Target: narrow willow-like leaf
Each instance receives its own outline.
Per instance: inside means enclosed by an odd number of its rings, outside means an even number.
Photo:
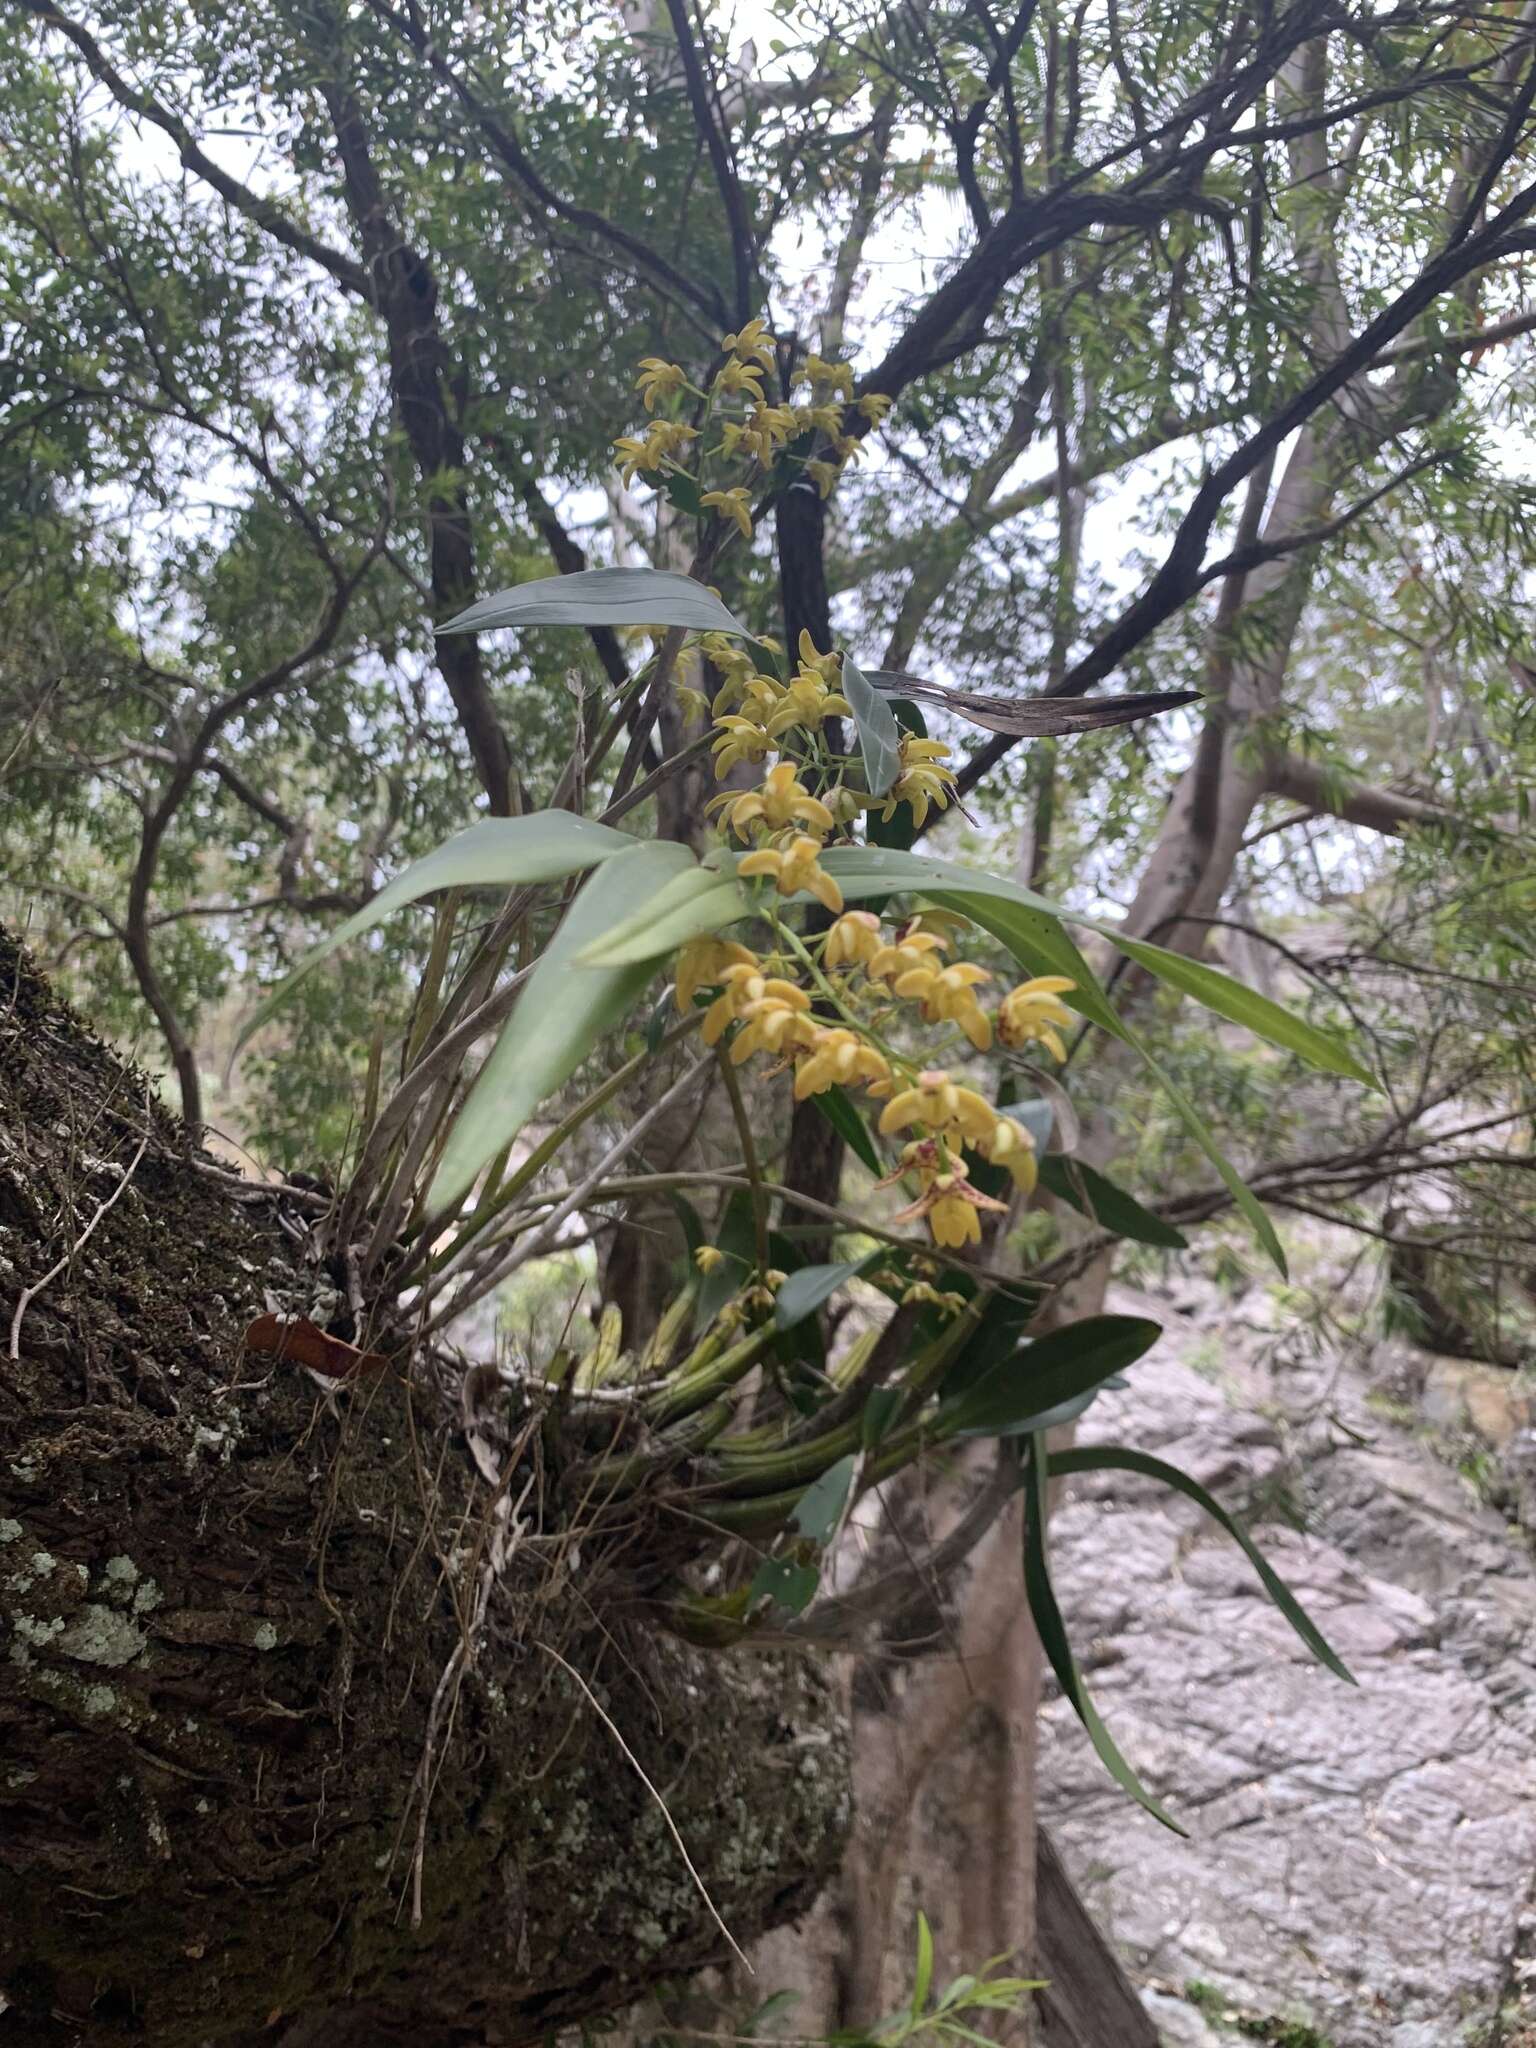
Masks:
[[[1285,1251],[1264,1208],[1227,1159],[1190,1098],[1136,1034],[1126,1035],[1156,1080],[1192,1138],[1212,1164],[1283,1278],[1289,1274]]]
[[[1166,984],[1284,1050],[1290,1051],[1314,1068],[1352,1079],[1373,1090],[1380,1085],[1340,1036],[1313,1025],[1208,964],[1121,934],[1109,925],[1097,926],[1120,950]]]
[[[441,890],[531,885],[583,871],[636,847],[633,837],[561,809],[505,819],[487,819],[463,831],[411,865],[311,951],[267,997],[242,1030],[236,1046],[243,1045],[303,979],[336,950],[408,904]]]
[[[1154,1818],[1178,1836],[1186,1834],[1144,1787],[1112,1739],[1081,1680],[1050,1578],[1047,1545],[1048,1488],[1045,1437],[1039,1434],[1032,1439],[1026,1474],[1026,1516],[1024,1542],[1024,1578],[1027,1599],[1043,1649],[1064,1695],[1082,1723],[1100,1759],[1118,1783]]]
[[[920,2019],[924,2011],[932,1981],[934,1962],[934,1945],[930,1926],[925,1914],[919,1911],[917,1918],[917,1953],[910,2007],[911,2018],[915,2021]]]
[[[643,568],[597,568],[525,582],[482,599],[437,628],[439,634],[488,631],[506,627],[555,626],[666,626],[699,631],[718,631],[745,638],[750,633],[705,585],[677,572]]]
[[[1157,1480],[1191,1499],[1240,1546],[1260,1578],[1269,1597],[1314,1656],[1337,1676],[1353,1686],[1355,1678],[1291,1591],[1266,1560],[1246,1529],[1198,1482],[1178,1468],[1148,1453],[1117,1446],[1091,1446],[1050,1453],[1049,1466],[1052,1476],[1069,1476],[1074,1473],[1113,1470],[1129,1471]]]
[[[875,690],[850,655],[844,655],[841,672],[841,691],[853,711],[869,795],[884,797],[899,775],[901,733],[895,715],[883,696]]]
[[[621,1022],[651,978],[650,962],[602,970],[581,966],[577,956],[601,934],[651,898],[693,858],[685,849],[669,842],[630,842],[627,852],[605,863],[580,891],[521,994],[509,1020],[454,1121],[432,1189],[431,1207],[438,1212],[461,1199],[482,1167],[515,1137],[544,1100],[560,1087],[603,1036]]]

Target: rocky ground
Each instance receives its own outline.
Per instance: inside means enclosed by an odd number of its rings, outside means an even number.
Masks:
[[[1075,1482],[1053,1526],[1056,1585],[1097,1705],[1147,1783],[1189,1831],[1182,1841],[1134,1808],[1106,1776],[1064,1701],[1049,1708],[1042,1771],[1045,1818],[1098,1920],[1112,1935],[1171,2048],[1208,2048],[1242,2038],[1293,2048],[1534,2048],[1536,2027],[1536,1930],[1528,1919],[1536,1864],[1536,1561],[1520,1518],[1536,1526],[1536,1438],[1521,1376],[1368,1341],[1326,1343],[1290,1300],[1253,1285],[1238,1299],[1201,1278],[1178,1273],[1114,1304],[1159,1318],[1168,1333],[1123,1391],[1103,1398],[1083,1421],[1080,1441],[1119,1441],[1159,1452],[1261,1524],[1263,1545],[1359,1678],[1353,1690],[1314,1666],[1235,1547],[1186,1501],[1126,1475]],[[1313,1281],[1329,1288],[1325,1247]]]

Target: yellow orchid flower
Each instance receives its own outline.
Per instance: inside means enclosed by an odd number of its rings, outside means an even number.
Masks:
[[[971,963],[958,962],[946,967],[927,963],[908,970],[894,981],[894,994],[903,999],[920,1001],[928,1022],[950,1021],[958,1023],[977,1050],[986,1051],[992,1043],[992,1024],[979,1007],[974,989],[992,978],[989,972]]]
[[[727,334],[723,337],[722,347],[743,363],[755,362],[765,369],[771,368],[773,336],[768,332],[764,318],[757,317],[748,321],[739,332]]]
[[[845,965],[867,965],[880,949],[880,921],[874,914],[866,911],[849,911],[835,922],[828,933],[823,954],[823,965],[830,970]]]
[[[739,1019],[748,1003],[758,1000],[765,994],[768,983],[755,959],[753,964],[733,963],[723,968],[718,978],[722,991],[705,1013],[701,1036],[707,1046],[713,1047],[731,1024]]]
[[[682,423],[663,419],[653,421],[642,438],[630,436],[617,438],[612,445],[619,451],[621,476],[626,485],[632,483],[637,473],[655,474],[691,440],[698,437],[696,430]]]
[[[823,460],[806,460],[803,466],[817,486],[819,496],[823,499],[828,498],[837,481],[840,471],[839,465]]]
[[[853,375],[851,366],[845,363],[829,363],[816,354],[807,354],[799,375],[814,387],[825,386],[851,401],[853,389]]]
[[[879,948],[866,962],[866,970],[870,978],[894,983],[901,976],[918,968],[935,964],[930,956],[947,948],[947,939],[938,932],[914,928],[907,931],[895,942]]]
[[[765,468],[771,465],[779,448],[795,429],[794,415],[789,408],[762,405],[758,407],[745,422],[726,422],[722,424],[722,449],[728,456],[743,450]]]
[[[835,650],[824,653],[819,652],[808,629],[802,628],[798,636],[797,657],[800,670],[821,677],[830,687],[835,687],[840,673],[841,655]]]
[[[749,507],[750,500],[746,487],[737,486],[729,489],[711,491],[703,494],[700,501],[703,506],[715,509],[723,517],[734,523],[744,538],[750,539],[753,531]]]
[[[1005,1210],[1007,1206],[986,1196],[966,1182],[955,1180],[946,1188],[937,1183],[926,1199],[928,1221],[935,1243],[944,1248],[960,1249],[981,1242],[980,1209]]]
[[[714,391],[724,395],[741,395],[747,398],[757,407],[765,403],[761,380],[764,371],[754,362],[743,362],[733,357],[724,364],[714,379]]]
[[[647,412],[654,411],[657,400],[687,388],[687,378],[681,366],[658,357],[648,357],[640,359],[640,374],[636,387],[641,394]]]
[[[1020,984],[1006,995],[998,1009],[998,1035],[1004,1045],[1017,1048],[1036,1041],[1061,1062],[1066,1058],[1066,1050],[1059,1027],[1070,1027],[1073,1015],[1060,1000],[1061,995],[1072,991],[1076,985],[1071,979],[1059,976],[1040,976]]]
[[[977,1092],[958,1084],[944,1070],[926,1070],[918,1075],[917,1084],[896,1094],[888,1102],[878,1124],[881,1135],[889,1136],[916,1123],[923,1125],[933,1132],[955,1132],[971,1142],[989,1139],[999,1115]]]
[[[874,426],[880,425],[890,410],[893,403],[892,398],[884,394],[876,393],[865,393],[857,402],[857,408],[861,415]]]
[[[1026,1195],[1034,1191],[1038,1178],[1038,1166],[1033,1140],[1027,1130],[1010,1118],[999,1116],[990,1135],[973,1138],[972,1142],[978,1152],[991,1163],[1007,1170],[1016,1186]]]
[[[830,811],[797,780],[793,763],[781,761],[771,770],[758,790],[714,800],[722,809],[722,823],[743,838],[749,825],[760,820],[777,830],[796,822],[810,825],[823,834],[832,831],[835,822]]]
[[[784,849],[763,849],[748,855],[738,863],[737,873],[742,876],[768,875],[773,877],[779,894],[789,896],[805,889],[831,911],[840,912],[843,908],[843,896],[834,879],[822,869],[819,862],[821,843],[808,835],[796,835]]]
[[[851,706],[841,694],[830,690],[819,676],[799,675],[781,692],[780,699],[767,721],[766,730],[775,738],[798,725],[816,731],[828,716],[852,716]]]
[[[740,1064],[759,1050],[785,1055],[807,1046],[814,1038],[817,1027],[808,1014],[811,997],[794,983],[772,978],[766,982],[763,994],[744,1001],[738,1013],[743,1026],[730,1050],[731,1064]]]
[[[862,1082],[879,1084],[891,1080],[890,1062],[876,1048],[869,1045],[854,1031],[843,1027],[819,1029],[806,1054],[797,1063],[794,1093],[798,1101],[834,1086]]]
[[[744,762],[755,764],[765,758],[772,744],[757,722],[746,716],[727,714],[716,718],[715,723],[721,732],[713,744],[716,780],[721,780],[738,764]]]
[[[678,952],[675,973],[675,1002],[679,1014],[688,1014],[698,991],[707,986],[720,986],[729,968],[740,967],[760,972],[760,964],[756,955],[747,948],[734,942],[709,938],[692,941]]]
[[[898,1167],[878,1185],[887,1187],[910,1173],[917,1175],[922,1191],[918,1198],[891,1219],[900,1223],[926,1217],[936,1243],[943,1247],[956,1248],[981,1241],[980,1210],[1005,1212],[1007,1205],[982,1193],[969,1181],[963,1156],[945,1158],[933,1139],[904,1146]]]
[[[906,1287],[900,1298],[900,1305],[930,1305],[936,1307],[944,1314],[952,1317],[963,1312],[968,1305],[966,1297],[958,1292],[937,1290],[930,1282],[919,1280]]]
[[[903,801],[911,806],[915,823],[919,828],[925,821],[930,807],[943,810],[955,794],[955,778],[952,770],[945,766],[950,750],[947,744],[903,734],[900,750],[902,771],[883,800],[879,800],[884,818],[889,820]]]

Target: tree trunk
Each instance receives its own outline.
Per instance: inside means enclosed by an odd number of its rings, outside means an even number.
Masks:
[[[0,933],[0,1636],[0,2001],[16,2038],[48,2048],[145,2038],[164,2048],[209,2044],[516,2043],[624,2004],[651,1983],[722,1957],[726,1940],[679,1854],[659,1793],[717,1909],[740,1940],[803,1909],[838,1858],[846,1814],[846,1756],[824,1678],[804,1664],[710,1657],[655,1634],[634,1571],[557,1521],[560,1446],[509,1407],[486,1429],[499,1487],[478,1476],[452,1388],[396,1372],[325,1388],[297,1365],[241,1351],[246,1324],[269,1306],[326,1321],[325,1278],[299,1256],[305,1210],[220,1175],[149,1100],[145,1085],[52,1000],[17,949]]]

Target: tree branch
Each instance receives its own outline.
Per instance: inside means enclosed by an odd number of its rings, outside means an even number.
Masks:
[[[318,81],[335,133],[347,204],[369,261],[372,299],[384,321],[389,343],[389,380],[396,411],[427,493],[426,520],[434,617],[441,621],[473,601],[476,590],[475,546],[466,493],[461,479],[466,453],[463,438],[445,386],[452,367],[438,317],[438,287],[432,267],[409,243],[389,213],[375,168],[361,105],[342,77],[339,52],[326,52],[335,59],[333,74]],[[518,808],[511,749],[485,679],[478,636],[471,634],[436,641],[435,653],[493,814],[507,816]]]
[[[666,0],[682,66],[683,75],[696,127],[704,142],[725,212],[731,245],[735,290],[735,325],[740,326],[752,317],[758,297],[756,243],[750,216],[727,137],[711,103],[710,88],[688,15],[687,0]]]
[[[1277,410],[1203,480],[1181,522],[1163,562],[1145,589],[1085,656],[1049,691],[1052,696],[1079,696],[1104,677],[1210,579],[1203,559],[1209,536],[1227,497],[1261,462],[1374,362],[1383,348],[1464,277],[1507,255],[1536,247],[1536,236],[1523,226],[1536,206],[1535,182],[1519,190],[1483,231],[1442,252],[1328,364]],[[1000,735],[972,755],[958,777],[962,796],[1008,753],[1016,741]],[[1215,569],[1228,574],[1235,557]]]
[[[1396,837],[1415,827],[1433,827],[1465,835],[1494,830],[1431,801],[1388,789],[1362,784],[1344,784],[1317,765],[1293,755],[1273,759],[1265,774],[1269,794],[1303,805],[1311,815],[1327,815],[1364,828]]]

